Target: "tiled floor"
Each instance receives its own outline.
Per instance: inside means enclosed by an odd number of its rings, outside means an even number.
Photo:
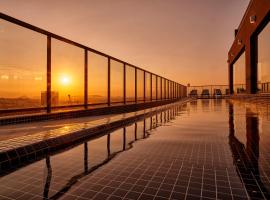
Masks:
[[[270,141],[269,137],[270,131],[269,119],[263,114],[258,113],[248,105],[235,102],[231,104],[224,100],[200,100],[181,106],[177,106],[162,113],[94,140],[86,141],[82,144],[73,148],[54,155],[49,155],[44,159],[6,173],[2,172],[0,180],[0,199],[133,199],[264,199],[270,199]]]

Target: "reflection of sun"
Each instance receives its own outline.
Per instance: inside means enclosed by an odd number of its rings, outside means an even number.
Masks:
[[[69,76],[66,75],[62,75],[60,78],[60,80],[61,84],[65,86],[65,85],[69,85],[71,81]]]

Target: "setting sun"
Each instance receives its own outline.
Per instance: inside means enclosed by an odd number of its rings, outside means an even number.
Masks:
[[[60,83],[65,86],[70,84],[71,80],[69,76],[65,75],[62,75],[60,78]]]

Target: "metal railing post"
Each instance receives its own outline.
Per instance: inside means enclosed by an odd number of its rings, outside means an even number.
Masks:
[[[47,36],[47,86],[46,97],[47,109],[47,113],[50,113],[51,111],[51,36]]]
[[[150,73],[150,100],[152,103],[152,73]]]
[[[167,99],[167,95],[168,91],[167,88],[168,82],[166,78],[164,81],[164,92],[165,96],[164,94],[165,99]]]
[[[109,107],[111,104],[111,86],[110,82],[111,76],[111,60],[109,56],[108,58],[108,78],[107,93],[108,91],[107,96],[107,103]]]
[[[135,68],[135,103],[137,103],[137,68]]]
[[[85,49],[84,54],[84,106],[86,110],[88,107],[88,53],[87,49]]]
[[[167,82],[167,81],[168,80],[164,79],[164,87],[163,85],[164,93],[164,98],[166,101],[167,97],[166,96],[167,92],[166,88]]]
[[[126,103],[126,65],[124,62],[123,71],[123,101],[125,105]]]
[[[144,94],[143,99],[144,103],[146,100],[146,72],[144,71],[143,70],[144,74],[144,81],[143,82],[144,86],[144,90],[143,91],[144,93],[143,96]]]
[[[175,82],[173,82],[173,97],[175,100]]]
[[[154,76],[156,77],[156,100],[158,100],[158,76]]]
[[[161,76],[160,81],[160,86],[161,84],[160,89],[160,98],[162,101],[163,97],[163,92],[162,87],[163,83],[162,85],[163,81],[162,82],[163,78]]]

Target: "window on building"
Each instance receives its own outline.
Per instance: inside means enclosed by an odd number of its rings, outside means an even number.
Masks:
[[[270,92],[270,23],[268,23],[268,24],[259,35],[258,38],[258,66],[257,64],[258,70],[258,89],[262,92]]]
[[[235,63],[233,67],[234,75],[234,93],[238,94],[243,93],[245,92],[246,88],[245,71],[245,53],[244,51]]]

